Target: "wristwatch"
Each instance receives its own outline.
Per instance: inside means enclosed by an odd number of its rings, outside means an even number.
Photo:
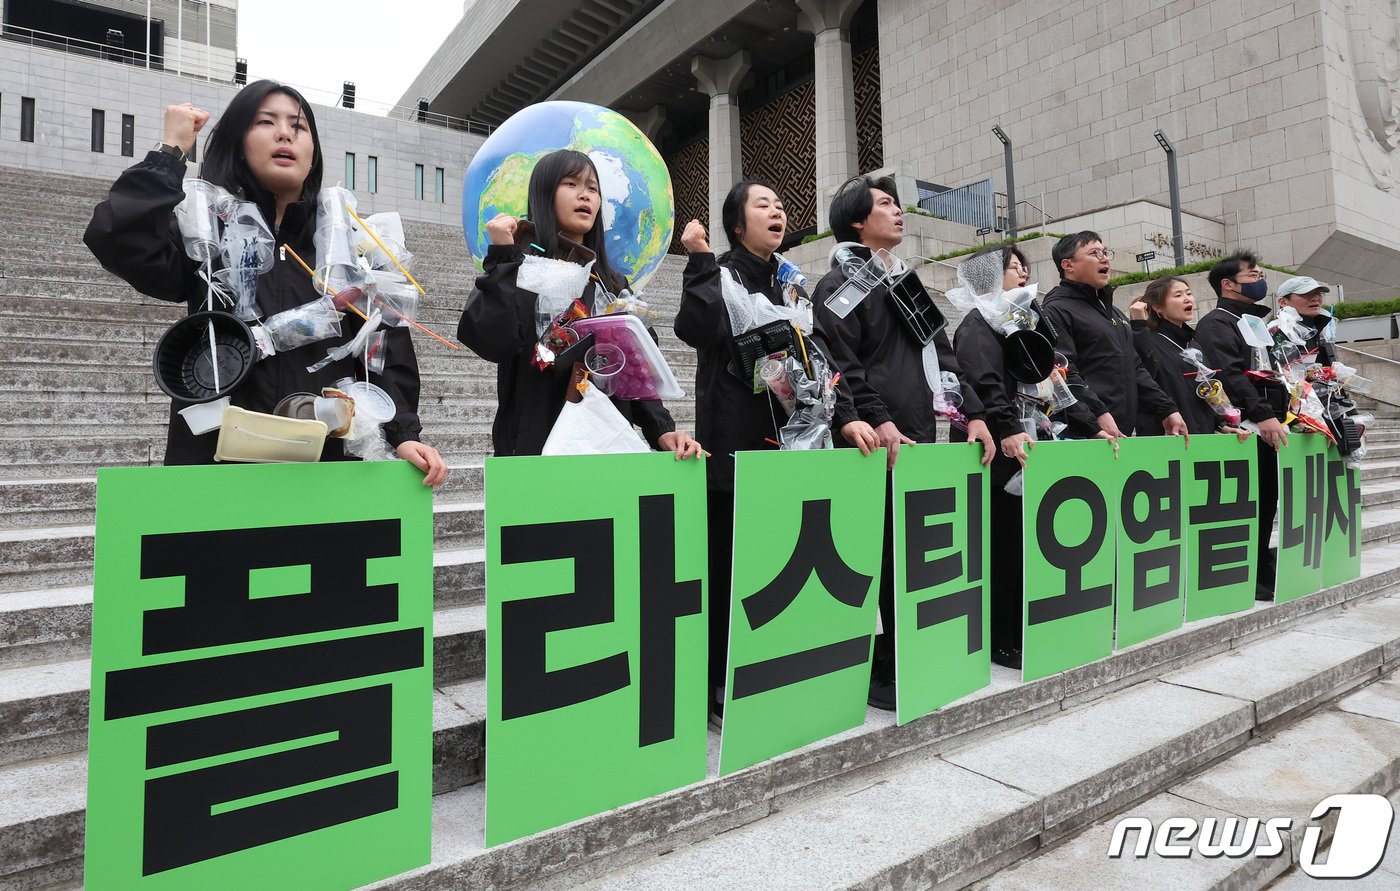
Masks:
[[[159,141],[153,150],[169,155],[179,160],[184,160],[186,156],[185,151],[177,146],[172,145]]]

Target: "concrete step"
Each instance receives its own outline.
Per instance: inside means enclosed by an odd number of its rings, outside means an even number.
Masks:
[[[1252,737],[1296,720],[1301,713],[1400,666],[1400,599],[1388,597],[1265,639],[1246,640],[1226,653],[1015,730],[943,754],[890,765],[811,801],[792,804],[737,830],[598,879],[585,886],[593,891],[685,886],[702,880],[707,888],[839,889],[877,887],[961,887],[1146,795],[1176,789],[1185,816],[1204,803],[1227,813],[1304,816],[1329,792],[1385,788],[1400,766],[1400,681],[1378,693],[1394,722],[1346,713],[1346,699],[1334,709],[1278,734],[1277,741],[1246,748]],[[1057,875],[1065,880],[1016,885],[1013,870],[991,888],[1146,887],[1136,881],[1087,881],[1072,870]],[[1338,763],[1325,770],[1329,785],[1300,772],[1297,755],[1326,758],[1329,750]],[[1189,773],[1227,754],[1230,758],[1193,779]],[[1218,865],[1204,860],[1200,872],[1211,875]],[[1160,887],[1219,887],[1209,883]],[[1100,880],[1122,874],[1098,871]],[[1352,743],[1344,755],[1335,744]]]
[[[1334,794],[1389,794],[1394,805],[1400,805],[1396,785],[1400,780],[1400,677],[1391,674],[1278,731],[1265,734],[1223,761],[1181,779],[1155,795],[1088,827],[1061,845],[1030,858],[976,886],[979,891],[1024,891],[1042,888],[1133,888],[1187,891],[1223,888],[1268,888],[1277,891],[1317,887],[1317,881],[1296,868],[1305,831],[1313,825],[1324,828],[1324,839],[1331,837],[1337,818],[1317,822],[1308,819],[1317,803]],[[1149,852],[1143,859],[1132,856],[1137,833],[1127,833],[1126,855],[1111,860],[1107,855],[1118,821],[1128,817],[1147,818],[1155,828],[1169,818],[1189,817],[1203,824],[1210,817],[1220,826],[1230,819],[1289,817],[1292,828],[1283,836],[1285,852],[1277,857],[1161,857]],[[1380,869],[1354,887],[1400,888],[1400,840],[1393,835]]]
[[[11,764],[85,749],[91,666],[87,655],[53,661],[29,662],[0,667],[0,714],[6,719],[0,723],[0,764]],[[484,659],[485,606],[479,604],[434,610],[433,664],[434,684],[439,687],[481,681]]]
[[[0,768],[0,795],[7,804],[0,816],[0,838],[6,840],[0,858],[0,881],[8,888],[43,888],[78,882],[81,876],[87,770],[86,751],[77,751]],[[433,700],[433,788],[436,795],[480,782],[484,772],[485,682],[469,681],[436,689]]]
[[[92,580],[93,543],[95,527],[91,525],[63,526],[0,529],[0,591],[29,590],[42,587],[90,584]],[[459,501],[434,504],[434,543],[436,548],[453,549],[482,547],[484,531],[484,506],[482,502]]]
[[[848,887],[854,860],[891,879],[926,873],[970,882],[1116,807],[1177,780],[1184,772],[1243,744],[1257,727],[1255,696],[1275,718],[1307,707],[1323,693],[1374,678],[1400,655],[1400,605],[1392,595],[1400,579],[1400,546],[1367,548],[1362,578],[1297,601],[1201,622],[1065,673],[1022,685],[1011,671],[993,666],[993,685],[916,722],[897,728],[890,713],[870,711],[864,726],[729,776],[716,777],[717,739],[712,735],[710,776],[698,784],[488,850],[483,848],[484,790],[479,782],[434,797],[433,864],[374,886],[382,889],[564,887],[598,878],[627,887]],[[74,754],[0,769],[0,793],[43,783],[43,791],[1,822],[0,873],[74,870],[81,854],[84,758]],[[1281,685],[1235,698],[1159,679],[1220,654],[1247,650],[1281,635],[1292,642],[1266,651],[1287,663],[1259,672]],[[684,883],[667,869],[737,840],[741,847],[700,869],[749,869],[736,884],[720,884],[721,872],[694,871]],[[1040,788],[1017,788],[979,771],[1030,772],[1045,771]],[[855,832],[844,803],[852,803],[865,825]],[[1028,744],[1044,759],[1017,758]],[[843,824],[837,833],[820,816]],[[770,849],[762,837],[782,840]]]

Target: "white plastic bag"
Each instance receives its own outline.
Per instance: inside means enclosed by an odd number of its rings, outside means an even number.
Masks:
[[[582,399],[579,403],[566,402],[558,417],[542,450],[542,455],[618,454],[647,452],[651,449],[607,397],[594,386],[589,386],[584,390]]]

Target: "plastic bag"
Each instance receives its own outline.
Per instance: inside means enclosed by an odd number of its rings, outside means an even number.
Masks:
[[[262,323],[262,327],[270,337],[277,353],[341,335],[340,321],[343,315],[336,310],[330,298],[324,297],[271,316]]]
[[[641,453],[650,451],[649,447],[608,398],[595,387],[588,386],[584,389],[581,401],[565,403],[542,449],[542,455],[571,455]]]
[[[576,300],[581,299],[588,284],[594,262],[581,265],[567,261],[526,255],[517,273],[517,287],[536,293],[536,337],[542,336],[553,320],[567,309]]]

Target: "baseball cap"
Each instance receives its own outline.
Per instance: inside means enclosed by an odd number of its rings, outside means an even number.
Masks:
[[[1286,280],[1277,288],[1276,296],[1280,298],[1291,295],[1305,294],[1319,290],[1324,293],[1329,293],[1330,289],[1313,278],[1306,276],[1296,276]]]

